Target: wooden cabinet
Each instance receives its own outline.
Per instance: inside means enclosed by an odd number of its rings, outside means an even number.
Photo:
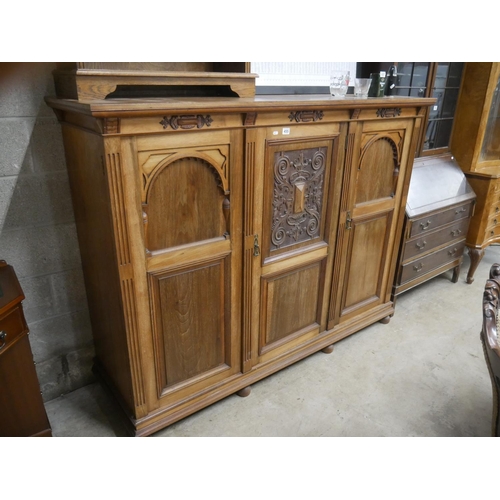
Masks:
[[[466,237],[471,217],[474,211],[475,195],[461,170],[451,155],[444,155],[439,157],[426,157],[417,159],[414,164],[406,208],[405,222],[393,294],[395,296],[450,269],[454,270],[452,281],[457,283],[463,256]]]
[[[390,297],[416,140],[425,110],[434,100],[409,98],[373,99],[334,99],[329,96],[231,97],[82,100],[47,99],[61,121],[96,350],[95,370],[125,408],[134,435],[147,435],[233,393],[248,395],[250,384],[318,350],[328,350],[334,342],[394,313],[394,305]]]
[[[0,406],[1,410],[0,419],[0,437],[27,437],[34,436],[51,437],[51,430],[43,402],[28,335],[28,330],[21,303],[25,298],[14,271],[5,261],[0,261]]]
[[[500,182],[500,63],[466,63],[455,119],[455,126],[452,137],[451,150],[477,196],[477,205],[470,226],[466,242],[471,260],[467,278],[467,283],[472,283],[475,270],[484,254],[484,250],[488,245],[500,241],[500,231],[497,226],[500,200],[499,192]]]

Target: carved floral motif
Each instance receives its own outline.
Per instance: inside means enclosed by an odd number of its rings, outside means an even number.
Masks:
[[[274,172],[274,191],[271,233],[271,251],[315,238],[319,235],[326,157],[326,147],[287,152],[280,152],[275,154]]]
[[[323,120],[323,111],[318,110],[316,111],[303,111],[291,112],[289,116],[290,121],[294,121],[298,123],[302,122],[304,123],[313,121],[314,122]]]
[[[401,108],[381,108],[377,110],[377,117],[386,118],[391,118],[396,117],[401,115]]]
[[[184,115],[180,116],[172,116],[168,117],[166,116],[159,122],[165,130],[170,126],[173,130],[182,129],[191,129],[196,128],[200,129],[204,126],[210,127],[213,120],[210,115],[202,116],[204,115]]]

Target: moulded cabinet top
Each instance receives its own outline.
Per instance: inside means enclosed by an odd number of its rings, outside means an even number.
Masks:
[[[415,161],[411,178],[407,202],[406,212],[409,217],[413,217],[454,204],[473,199],[476,197],[464,174],[455,160],[450,154],[442,157],[428,158],[420,158]]]
[[[71,99],[45,98],[48,105],[54,108],[73,112],[93,115],[98,117],[113,116],[118,117],[156,115],[169,111],[181,113],[191,113],[197,111],[211,112],[284,111],[300,106],[306,109],[361,109],[400,108],[411,107],[419,109],[434,104],[437,99],[392,96],[381,98],[368,98],[362,99],[351,96],[344,98],[335,98],[328,95],[292,95],[270,96],[264,95],[246,98],[209,97],[197,98],[153,98],[131,99],[106,99],[84,102]]]

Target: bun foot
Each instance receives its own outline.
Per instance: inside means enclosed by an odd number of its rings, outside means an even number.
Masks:
[[[335,346],[332,345],[328,346],[323,349],[322,350],[323,353],[329,354],[333,352],[334,348],[334,347]]]
[[[384,324],[388,324],[390,322],[391,316],[388,316],[384,318],[379,321],[380,323]]]
[[[238,396],[243,397],[247,397],[251,392],[251,386],[247,386],[236,393]]]

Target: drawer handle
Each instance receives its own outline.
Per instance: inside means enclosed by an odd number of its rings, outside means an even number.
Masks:
[[[454,250],[449,250],[448,253],[448,255],[452,256],[453,255],[459,250],[456,248],[452,249]]]
[[[426,246],[427,242],[424,240],[421,244],[418,242],[416,243],[416,247],[420,250],[424,248]]]
[[[462,209],[456,210],[455,214],[458,215],[461,213],[465,212],[468,210],[464,207],[460,208]]]
[[[419,272],[423,269],[424,266],[423,263],[419,263],[418,266],[416,265],[413,266],[414,271],[418,273]]]
[[[428,228],[431,223],[431,220],[429,220],[424,224],[425,223],[420,223],[420,226],[422,230],[424,230]]]
[[[1,331],[0,334],[0,342],[2,342],[2,344],[0,346],[0,351],[6,345],[6,341],[7,333],[5,331]]]
[[[459,229],[456,230],[453,230],[452,229],[451,234],[453,237],[457,236],[463,232]]]

